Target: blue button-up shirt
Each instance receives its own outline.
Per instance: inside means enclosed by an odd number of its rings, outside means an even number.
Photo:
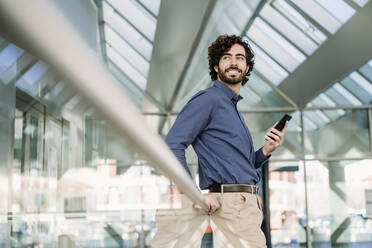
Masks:
[[[251,135],[242,115],[238,111],[236,106],[238,102],[242,97],[220,82],[216,80],[213,86],[194,95],[180,113],[166,138],[167,144],[190,175],[191,174],[186,162],[185,154],[185,150],[191,143],[198,157],[199,185],[201,189],[208,189],[213,183],[226,184],[248,184],[255,185],[259,179],[256,169],[260,167],[268,158],[263,153],[261,148],[255,152]]]

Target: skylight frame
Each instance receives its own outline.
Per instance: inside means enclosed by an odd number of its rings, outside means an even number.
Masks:
[[[308,54],[306,55],[310,55],[320,46],[314,40],[305,33],[297,26],[276,9],[270,4],[266,4],[264,8],[260,11],[260,17],[268,23],[285,37],[298,47],[302,52]]]
[[[142,34],[152,41],[154,40],[156,28],[157,20],[149,13],[139,4],[134,1],[130,0],[104,0],[111,6],[122,15],[125,19],[139,30],[140,30]]]
[[[255,54],[255,69],[261,73],[259,74],[265,75],[266,78],[272,83],[276,86],[277,86],[290,74],[268,55],[258,46],[252,41],[250,40],[249,42]]]
[[[148,75],[150,65],[148,61],[140,54],[129,44],[114,32],[110,27],[105,25],[104,27],[105,31],[106,41],[107,44],[112,47],[134,67],[140,73],[145,77],[149,76]]]
[[[115,11],[109,4],[104,1],[102,4],[103,12],[103,20],[106,25],[110,26],[113,30],[119,34],[122,39],[126,41],[130,44],[141,54],[148,60],[150,61],[153,47],[151,40],[146,37],[134,26],[124,18]]]
[[[319,45],[323,44],[327,39],[327,35],[317,28],[311,21],[307,19],[300,13],[284,0],[274,0],[274,1],[270,3],[274,9],[275,9],[285,17],[289,20],[315,42]]]
[[[292,72],[302,63],[306,60],[306,56],[304,54],[288,41],[288,39],[284,37],[280,34],[262,19],[259,17],[257,17],[248,31],[247,36],[268,54],[279,64],[288,71]]]
[[[146,89],[147,79],[142,74],[137,71],[135,67],[134,67],[124,58],[116,51],[106,43],[106,48],[107,56],[112,62],[116,64],[117,67],[121,69],[124,74],[133,82],[137,84],[140,88],[144,90]]]

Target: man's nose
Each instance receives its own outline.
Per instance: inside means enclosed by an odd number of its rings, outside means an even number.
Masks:
[[[233,56],[230,62],[231,62],[231,65],[237,65],[237,59],[234,57]]]

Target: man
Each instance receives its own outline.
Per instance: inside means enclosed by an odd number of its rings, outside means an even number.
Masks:
[[[247,82],[254,65],[254,55],[247,42],[243,41],[241,37],[233,35],[220,35],[208,49],[209,65],[211,78],[215,81],[213,86],[196,94],[187,104],[178,116],[167,137],[166,142],[188,172],[191,175],[186,163],[185,150],[191,143],[198,157],[199,185],[201,189],[208,189],[209,193],[205,195],[205,200],[209,210],[208,215],[204,215],[193,208],[192,204],[185,197],[182,201],[182,210],[175,212],[158,213],[156,218],[158,231],[153,241],[153,247],[200,247],[200,240],[210,221],[217,243],[217,247],[266,247],[265,237],[260,228],[262,221],[262,213],[258,200],[258,189],[255,185],[260,180],[256,170],[268,159],[273,151],[282,144],[288,123],[281,132],[272,127],[265,136],[265,145],[255,152],[250,132],[244,121],[243,117],[237,110],[237,104],[242,98],[239,94],[240,88]]]

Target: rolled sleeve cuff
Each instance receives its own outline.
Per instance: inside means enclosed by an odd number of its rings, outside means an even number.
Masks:
[[[258,168],[271,157],[271,155],[267,156],[264,155],[262,150],[262,146],[260,149],[256,151],[256,164],[255,162],[256,168]]]

